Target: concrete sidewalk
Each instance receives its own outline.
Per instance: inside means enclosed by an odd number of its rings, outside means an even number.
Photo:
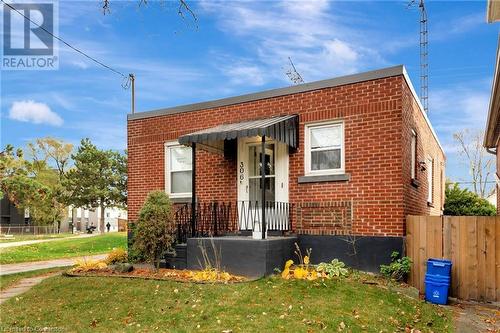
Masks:
[[[58,267],[69,266],[75,265],[77,260],[82,258],[96,260],[104,259],[108,254],[99,254],[101,255],[84,256],[51,260],[45,261],[29,262],[21,263],[0,265],[0,275],[5,275],[24,272],[43,269]]]
[[[22,279],[17,283],[13,286],[6,289],[0,291],[0,304],[4,302],[13,297],[19,296],[44,280],[50,277],[60,274],[60,271],[55,273],[50,273],[34,277]]]
[[[0,249],[5,248],[15,247],[19,246],[28,245],[47,242],[58,241],[72,239],[84,238],[93,237],[101,234],[95,233],[97,234],[85,234],[77,235],[69,237],[63,237],[59,238],[34,240],[30,240],[15,242],[0,243]]]

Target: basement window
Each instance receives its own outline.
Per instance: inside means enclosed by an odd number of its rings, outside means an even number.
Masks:
[[[167,194],[172,198],[182,198],[191,197],[192,183],[192,152],[190,147],[183,146],[176,143],[167,143],[165,146],[165,189]]]
[[[319,175],[344,174],[344,125],[343,121],[330,122],[306,125],[305,132],[305,175]]]

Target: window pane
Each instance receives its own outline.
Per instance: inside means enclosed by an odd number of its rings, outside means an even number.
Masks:
[[[329,127],[311,128],[310,132],[311,142],[311,148],[320,148],[336,146],[341,146],[341,130],[340,132],[341,126],[339,125]]]
[[[433,194],[433,161],[432,159],[428,159],[427,163],[428,177],[428,202],[432,204]]]
[[[171,172],[171,193],[190,193],[192,189],[192,171],[180,171],[176,172]]]
[[[411,141],[411,178],[414,179],[416,178],[416,135],[414,134],[412,134]]]
[[[261,150],[261,145],[253,145],[249,147],[249,177],[261,175],[261,157],[262,159]],[[274,175],[275,173],[274,167],[275,163],[274,158],[274,144],[266,144],[266,151],[265,155],[266,167],[266,175]]]
[[[190,147],[178,146],[180,147],[174,147],[170,148],[170,171],[175,171],[192,170],[192,153]]]
[[[316,151],[311,152],[311,170],[320,170],[337,169],[341,169],[341,149],[332,149],[334,150]]]
[[[262,197],[261,187],[261,178],[253,178],[249,180],[249,199],[253,206],[258,201],[260,206]],[[266,202],[275,202],[275,177],[266,177],[265,181],[266,193]]]

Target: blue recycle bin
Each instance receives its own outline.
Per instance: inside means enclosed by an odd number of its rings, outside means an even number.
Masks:
[[[427,301],[437,304],[446,304],[447,302],[450,285],[451,277],[451,268],[452,264],[450,260],[444,259],[434,259],[432,258],[427,260],[427,272],[425,276],[425,297]]]
[[[427,274],[434,275],[444,276],[449,277],[451,276],[451,269],[452,263],[450,260],[444,259],[436,259],[430,258],[427,262]]]
[[[443,304],[441,305],[447,304],[448,295],[450,284],[450,278],[437,275],[426,274],[425,281],[425,299],[430,302],[436,304]]]

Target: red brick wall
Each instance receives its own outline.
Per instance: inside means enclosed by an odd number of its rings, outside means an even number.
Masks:
[[[403,81],[403,127],[402,136],[403,148],[403,174],[404,198],[404,215],[441,215],[444,203],[445,165],[445,155],[434,138],[425,118],[405,81]],[[433,197],[431,206],[427,203],[428,193],[428,178],[429,168],[422,170],[417,166],[416,176],[416,183],[412,183],[411,176],[411,143],[412,129],[417,133],[417,164],[421,161],[427,161],[429,156],[434,159],[433,168]]]
[[[404,146],[403,105],[404,80],[402,76],[398,76],[359,83],[203,110],[128,121],[129,182],[129,219],[133,221],[148,192],[157,189],[164,189],[164,142],[174,140],[181,135],[221,124],[286,114],[299,114],[300,130],[298,151],[289,156],[289,199],[297,208],[293,223],[295,232],[313,234],[337,234],[346,231],[338,225],[347,225],[355,234],[402,236],[404,231],[404,215],[410,211],[419,211],[427,203],[410,203],[402,198],[408,191],[402,184],[405,164],[402,153],[406,150]],[[297,178],[304,175],[304,124],[310,122],[343,119],[345,128],[345,171],[351,175],[351,181],[298,184]],[[222,156],[200,151],[197,155],[197,193],[201,201],[213,199],[231,201],[237,200],[236,161],[227,161]],[[322,206],[320,214],[307,211],[312,204]],[[419,206],[416,210],[409,209],[409,205]],[[342,224],[338,221],[343,216]]]

